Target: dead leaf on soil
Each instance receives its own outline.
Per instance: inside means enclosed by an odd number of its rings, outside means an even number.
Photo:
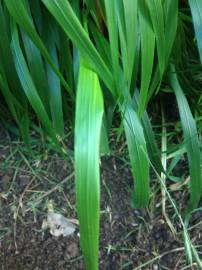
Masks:
[[[50,232],[52,235],[57,237],[62,235],[64,236],[68,236],[74,233],[74,232],[76,228],[76,220],[73,220],[65,218],[64,216],[58,213],[50,212],[49,212],[47,216],[47,219],[43,221],[42,225],[42,229],[44,230],[46,229],[50,229]]]

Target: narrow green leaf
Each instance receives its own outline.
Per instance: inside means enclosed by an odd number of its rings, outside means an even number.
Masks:
[[[27,34],[22,31],[21,30],[21,34],[26,54],[26,56],[29,68],[30,74],[35,85],[39,95],[45,108],[48,114],[50,110],[49,105],[49,101],[48,88],[47,79],[44,68],[43,61],[41,57],[40,52],[38,49]]]
[[[47,50],[35,29],[31,19],[30,18],[24,5],[22,0],[14,1],[16,0],[4,0],[5,3],[11,15],[14,19],[21,27],[30,37],[35,44],[39,49],[41,53],[50,65],[56,74],[57,74],[65,88],[68,92],[73,99],[74,97],[72,91],[68,85],[60,72],[57,68],[52,61],[50,56]]]
[[[93,36],[95,41],[96,47],[100,55],[102,55],[102,58],[110,70],[112,69],[111,56],[109,43],[106,39],[98,30],[92,23],[89,23],[90,29],[91,27],[91,32]]]
[[[118,34],[118,26],[116,12],[116,4],[114,0],[111,1],[105,0],[105,6],[107,22],[109,35],[109,42],[111,55],[111,59],[113,72],[113,76],[115,84],[116,90],[119,88],[119,83],[118,81],[120,77],[119,70],[119,53]]]
[[[100,148],[100,153],[103,155],[109,155],[110,153],[109,143],[108,138],[108,130],[107,125],[106,116],[104,113],[103,120],[101,130]]]
[[[82,62],[80,66],[78,85],[77,91],[76,108],[75,137],[75,160],[76,182],[77,207],[80,226],[80,240],[86,266],[86,269],[91,270],[98,270],[98,257],[99,235],[100,195],[99,158],[99,149],[103,110],[103,99],[97,75],[91,70],[86,67]]]
[[[30,37],[22,30],[21,29],[21,34],[28,64],[30,73],[39,95],[47,112],[50,116],[49,98],[48,91],[48,87],[46,74],[45,72],[43,60],[39,50]],[[29,5],[29,4],[26,0],[26,8],[29,15],[30,20],[32,23],[33,26],[35,24],[31,15],[31,11]],[[35,1],[35,7],[39,6],[38,5],[38,1]],[[40,21],[41,17],[38,10],[38,18]]]
[[[49,64],[47,64],[47,73],[49,90],[50,102],[51,114],[54,126],[57,134],[61,136],[64,135],[64,129],[63,110],[62,97],[61,90],[60,81],[58,77],[53,70]],[[59,66],[57,53],[56,42],[58,33],[57,31],[57,27],[52,21],[47,18],[45,23],[44,21],[45,29],[46,29],[44,35],[45,43],[50,55],[53,62],[59,70]],[[67,62],[66,65],[68,64]]]
[[[199,202],[201,196],[202,182],[201,174],[199,142],[198,138],[196,125],[190,109],[186,98],[180,85],[176,74],[174,65],[171,65],[170,82],[173,89],[175,93],[178,105],[182,126],[188,158],[190,175],[191,179],[191,191],[189,204],[188,208],[188,212],[189,212],[196,208]]]
[[[132,170],[134,181],[135,188],[134,193],[134,205],[136,208],[140,208],[144,207],[148,204],[150,192],[149,191],[149,159],[147,155],[147,151],[146,144],[143,131],[142,126],[133,106],[130,98],[128,97],[123,105],[122,110],[124,128],[126,136],[130,159]]]
[[[153,131],[151,122],[148,115],[146,111],[145,111],[142,116],[141,121],[144,131],[144,134],[146,142],[147,149],[150,160],[152,164],[158,172],[159,174],[163,171],[162,162],[161,164],[160,154],[155,138],[154,131]],[[136,90],[133,97],[133,101],[136,112],[137,111],[139,104],[139,94],[137,90]]]
[[[71,42],[63,31],[64,30],[60,29],[59,34],[60,41],[59,46],[59,50],[58,48],[59,54],[59,64],[61,72],[62,72],[67,80],[68,83],[73,91],[74,92],[75,92],[75,88],[73,76],[73,58],[71,52]]]
[[[41,0],[47,8],[54,17],[64,31],[83,55],[88,59],[88,61],[92,67],[99,75],[109,89],[113,92],[114,88],[113,83],[113,79],[111,73],[107,67],[103,60],[98,53],[81,24],[76,15],[72,9],[70,4],[68,1],[58,0]]]
[[[138,39],[138,18],[137,14],[138,6],[138,1],[130,0],[125,0],[123,1],[124,11],[125,25],[126,31],[126,35],[127,53],[128,73],[128,82],[129,88],[130,88],[132,76],[135,60],[135,56]]]
[[[165,68],[165,32],[164,17],[164,13],[163,9],[162,0],[150,0],[148,1],[146,0],[146,2],[148,6],[152,22],[153,26],[153,29],[156,37],[156,41],[157,51],[159,63],[159,68],[161,76],[163,75]]]
[[[16,99],[18,99],[22,104],[24,101],[24,96],[21,92],[21,86],[16,72],[15,67],[12,56],[12,53],[10,47],[10,30],[7,21],[10,18],[7,18],[6,13],[2,6],[2,4],[0,1],[0,31],[1,35],[0,42],[0,58],[1,64],[4,70],[4,74],[11,89],[15,95]]]
[[[25,94],[27,97],[31,105],[35,111],[39,119],[42,123],[47,132],[52,139],[57,144],[55,133],[52,127],[51,123],[39,96],[29,72],[28,68],[23,55],[22,51],[20,47],[18,33],[15,23],[13,23],[12,26],[12,38],[11,47],[15,64],[16,69],[23,89]]]
[[[120,62],[122,65],[123,72],[124,82],[128,87],[129,83],[129,70],[128,55],[127,46],[126,31],[124,13],[124,9],[123,2],[121,1],[115,1],[116,8],[116,12],[118,19],[118,27],[120,46],[121,51],[120,60],[121,60]],[[120,88],[120,84],[118,81],[119,78],[118,77],[117,82],[117,83]],[[119,52],[118,53],[119,55]]]
[[[29,4],[29,5],[31,12],[32,16],[37,27],[38,32],[41,34],[43,30],[43,18],[42,9],[40,4],[41,0],[36,0],[32,1],[26,0]]]
[[[146,104],[148,99],[148,91],[151,79],[153,67],[154,58],[155,44],[155,37],[149,18],[149,13],[144,1],[140,1],[139,3],[139,7],[138,11],[140,27],[141,43],[141,83],[140,94],[139,103],[138,114],[141,116],[145,109]]]
[[[190,0],[188,1],[191,9],[192,17],[194,25],[195,32],[197,40],[197,43],[200,57],[201,65],[202,63],[202,1],[200,0]]]
[[[176,36],[178,20],[178,0],[174,0],[170,1],[165,1],[164,7],[165,13],[165,41],[166,59],[166,65],[168,61],[171,53],[174,41]]]

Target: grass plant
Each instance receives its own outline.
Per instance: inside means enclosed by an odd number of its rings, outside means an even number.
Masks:
[[[100,191],[99,160],[101,154],[109,153],[111,131],[116,127],[122,136],[127,147],[134,184],[132,199],[134,208],[143,208],[147,206],[151,198],[150,169],[172,182],[177,180],[170,175],[182,156],[187,156],[190,178],[188,184],[190,195],[189,203],[184,217],[187,222],[200,201],[202,184],[201,171],[202,150],[201,133],[202,98],[201,89],[202,39],[202,7],[201,0],[180,1],[176,0],[128,0],[112,1],[102,0],[98,1],[86,0],[0,0],[0,89],[1,99],[0,117],[7,128],[22,138],[26,144],[28,151],[32,151],[34,142],[32,134],[41,138],[45,148],[49,146],[65,157],[73,153],[65,143],[65,125],[74,133],[74,149],[76,182],[77,208],[80,225],[81,245],[87,270],[96,270],[99,266],[99,237]],[[171,125],[173,129],[170,136],[168,131],[161,135],[176,142],[174,149],[168,139],[165,151],[161,153],[161,148],[154,123],[161,123],[159,104],[163,104],[168,118],[174,114]],[[201,266],[200,260],[192,244],[188,243],[186,246],[190,261],[193,254],[195,261]],[[176,113],[166,108],[169,97],[175,105]],[[185,234],[185,243],[190,241],[181,216],[176,212],[180,218]],[[163,193],[168,195],[165,181],[161,181]],[[165,167],[166,161],[172,159],[169,166]],[[16,124],[9,123],[7,119],[12,119]],[[163,155],[164,164],[160,161]],[[167,120],[163,119],[165,126]]]

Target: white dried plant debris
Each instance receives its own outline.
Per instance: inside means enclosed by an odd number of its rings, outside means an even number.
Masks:
[[[42,229],[44,230],[49,229],[52,235],[57,237],[62,235],[63,236],[68,236],[74,233],[75,229],[76,229],[76,225],[78,221],[74,219],[70,220],[72,219],[65,218],[62,214],[54,212],[53,202],[51,199],[48,203],[47,207],[48,209],[47,219],[43,221],[42,225]]]
[[[45,230],[45,229],[49,229],[52,235],[57,237],[62,235],[63,237],[68,236],[74,233],[76,227],[69,219],[65,218],[62,214],[51,212],[49,212],[47,216],[47,220],[44,220],[42,225],[42,229]]]

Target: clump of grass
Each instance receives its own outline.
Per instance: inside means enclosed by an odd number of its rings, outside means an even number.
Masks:
[[[34,129],[43,138],[49,140],[56,150],[67,156],[68,150],[64,143],[64,131],[65,121],[75,129],[75,162],[78,216],[80,221],[81,244],[87,269],[98,269],[99,221],[99,203],[100,199],[99,176],[99,147],[108,151],[108,135],[112,125],[112,118],[119,114],[122,129],[125,134],[134,182],[133,205],[139,208],[147,206],[150,198],[150,183],[149,179],[150,161],[158,173],[166,174],[166,168],[161,163],[161,156],[149,116],[146,111],[150,101],[154,102],[165,89],[175,94],[182,128],[185,148],[188,158],[191,181],[189,205],[186,212],[188,217],[197,206],[201,196],[201,147],[198,137],[198,131],[194,116],[201,117],[201,105],[202,96],[199,89],[201,59],[202,51],[201,45],[202,9],[201,0],[189,0],[189,5],[183,2],[162,0],[142,1],[125,0],[121,1],[89,1],[37,0],[33,1],[23,0],[0,0],[0,30],[2,38],[0,40],[0,90],[4,100],[2,112],[9,112],[19,128],[22,137],[30,150],[32,142],[29,129]],[[195,73],[189,71],[190,66],[195,68]],[[195,35],[197,43],[193,40]]]

